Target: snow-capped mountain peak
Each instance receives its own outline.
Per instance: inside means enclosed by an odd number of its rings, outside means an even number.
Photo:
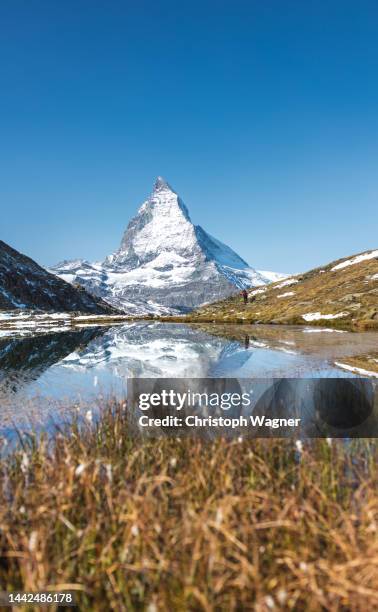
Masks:
[[[153,189],[153,193],[155,192],[167,190],[172,192],[175,193],[171,186],[168,183],[162,176],[158,176],[155,181]]]
[[[115,266],[121,266],[125,269],[131,269],[149,262],[162,253],[168,253],[186,256],[196,245],[195,229],[192,223],[186,206],[165,180],[158,176],[151,195],[140,207],[136,216],[130,221],[125,232],[119,249],[105,261],[105,265]]]
[[[155,181],[152,193],[140,207],[136,215],[129,223],[123,236],[119,249],[105,259],[104,263],[90,265],[84,260],[79,260],[78,269],[70,262],[54,267],[54,271],[66,280],[82,284],[89,290],[119,308],[140,314],[147,312],[184,312],[205,303],[230,295],[240,288],[262,285],[269,282],[268,278],[252,268],[229,247],[211,236],[199,226],[193,224],[185,204],[165,179],[160,176]]]

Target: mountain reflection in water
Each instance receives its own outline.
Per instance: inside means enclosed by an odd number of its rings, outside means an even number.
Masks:
[[[333,365],[334,360],[346,355],[371,350],[376,346],[377,335],[373,333],[360,334],[319,332],[310,334],[305,328],[261,326],[199,326],[148,321],[131,323],[107,328],[101,327],[22,338],[0,338],[0,427],[5,428],[12,423],[24,423],[39,417],[43,419],[48,411],[59,406],[61,411],[69,403],[78,402],[90,406],[105,396],[125,397],[127,377],[163,378],[188,377],[192,378],[217,377],[261,378],[300,377],[351,377]]]

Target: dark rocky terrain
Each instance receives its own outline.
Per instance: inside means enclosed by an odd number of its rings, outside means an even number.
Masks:
[[[0,310],[26,309],[36,309],[44,311],[65,312],[79,311],[85,313],[102,314],[113,313],[114,309],[101,299],[93,296],[81,287],[75,287],[47,271],[30,258],[22,254],[0,240]]]

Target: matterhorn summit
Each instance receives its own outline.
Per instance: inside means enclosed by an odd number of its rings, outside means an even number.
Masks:
[[[134,314],[170,314],[187,312],[198,306],[230,295],[239,289],[266,284],[272,280],[285,276],[272,273],[260,273],[252,268],[230,248],[211,236],[199,226],[193,224],[186,206],[178,195],[160,175],[155,182],[152,194],[142,205],[127,227],[118,250],[106,258],[104,262],[91,264],[85,260],[65,261],[53,267],[52,271],[67,281],[84,286],[88,290],[123,311]]]

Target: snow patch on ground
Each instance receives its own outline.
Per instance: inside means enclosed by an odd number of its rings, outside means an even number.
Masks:
[[[126,315],[76,315],[73,313],[55,313],[21,312],[13,311],[0,314],[0,336],[3,337],[16,334],[21,335],[25,335],[56,332],[62,332],[75,329],[80,326],[93,327],[101,325],[110,325],[111,318],[111,325],[118,323],[123,323],[130,320],[130,317]]]
[[[105,320],[110,318],[112,319],[129,320],[129,318],[131,318],[126,315],[81,315],[77,316],[73,316],[72,318],[74,321],[89,320],[95,319],[96,320],[101,319],[105,319]]]
[[[378,257],[378,250],[376,250],[360,255],[359,255],[351,259],[345,261],[338,264],[332,268],[331,267],[331,271],[334,271],[346,268],[346,267],[360,263],[360,262],[369,260]]]
[[[277,296],[277,298],[281,298],[288,297],[296,294],[294,293],[296,292],[290,291],[292,292],[286,292]]]
[[[291,278],[289,278],[275,286],[274,289],[281,289],[281,288],[295,284],[299,282],[297,279]]]
[[[325,328],[307,328],[303,330],[303,333],[348,333],[344,330],[340,330]]]
[[[262,288],[264,289],[257,289],[249,292],[249,294],[248,294],[250,297],[258,294],[262,294],[266,292],[266,288]]]
[[[371,371],[361,368],[338,362],[335,362],[335,365],[341,368],[354,373],[360,374],[364,376],[371,376],[377,378],[378,378],[378,373],[373,371]]]
[[[311,321],[325,319],[335,319],[344,317],[349,315],[349,313],[348,312],[344,312],[333,314],[323,314],[319,312],[315,312],[313,313],[309,313],[302,315],[302,318],[307,321]]]

